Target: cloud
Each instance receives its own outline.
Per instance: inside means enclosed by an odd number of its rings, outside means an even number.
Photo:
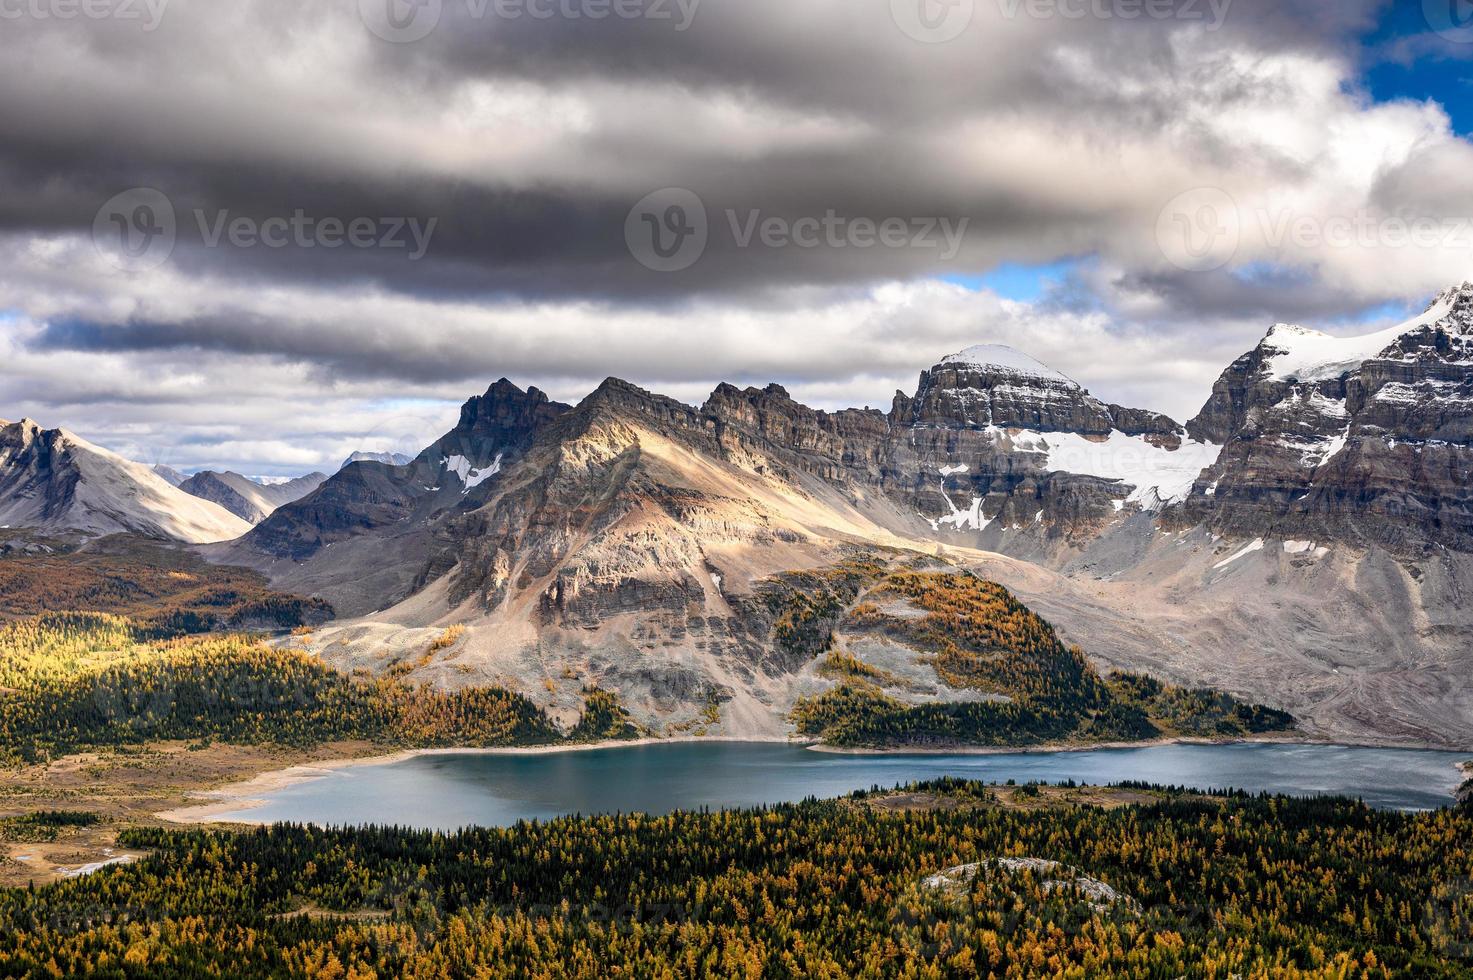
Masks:
[[[951,42],[929,45],[906,35],[886,2],[717,0],[667,5],[678,17],[535,17],[515,5],[445,0],[437,27],[415,43],[390,43],[364,27],[357,0],[305,5],[279,0],[171,0],[154,30],[116,19],[7,20],[1,62],[0,310],[14,311],[0,375],[0,415],[27,408],[110,437],[173,446],[184,463],[299,466],[310,453],[324,466],[407,397],[452,420],[456,403],[502,373],[574,399],[611,373],[697,401],[716,381],[781,382],[818,404],[881,404],[941,354],[986,339],[1022,346],[1113,399],[1190,415],[1219,370],[1275,320],[1336,321],[1391,302],[1411,302],[1473,272],[1460,241],[1393,242],[1395,222],[1473,216],[1469,146],[1435,102],[1372,103],[1357,82],[1366,56],[1356,42],[1389,7],[1381,2],[1235,0],[1219,26],[1185,16],[1205,4],[1177,4],[1167,18],[1028,17],[1034,5],[978,0],[973,21]],[[681,272],[652,272],[630,250],[630,208],[665,186],[693,190],[706,218],[705,250]],[[1075,276],[1030,306],[940,283],[938,276],[1076,258]],[[107,236],[152,231],[162,215],[98,210],[128,188],[156,188],[172,212],[171,250],[122,258]],[[413,219],[426,233],[424,257],[384,246],[392,222]],[[1173,202],[1203,186],[1220,194],[1214,228],[1197,208],[1173,224]],[[1185,261],[1172,232],[1211,233],[1222,262]],[[313,230],[276,248],[259,242],[261,229],[301,216]],[[358,219],[374,227],[367,244],[329,244],[323,222],[349,228]],[[805,248],[798,229],[831,220],[844,230]],[[954,253],[920,227],[966,227]],[[1341,241],[1333,232],[1343,223],[1377,229],[1369,240]],[[255,245],[210,237],[241,222]],[[876,242],[888,219],[907,232]]]

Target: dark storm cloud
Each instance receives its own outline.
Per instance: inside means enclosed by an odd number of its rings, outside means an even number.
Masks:
[[[11,191],[0,204],[0,228],[30,232],[86,231],[102,203],[126,187],[156,187],[174,201],[185,246],[192,244],[195,209],[263,220],[300,211],[319,218],[413,216],[438,222],[427,262],[411,267],[370,251],[286,249],[179,251],[184,267],[314,283],[375,281],[400,290],[447,294],[647,297],[801,282],[836,284],[950,268],[977,271],[1005,258],[1032,260],[1105,247],[1117,229],[1122,201],[1057,194],[968,168],[947,152],[969,147],[980,156],[1022,127],[1109,143],[1158,132],[1178,118],[1182,93],[1163,88],[1118,89],[1095,82],[1150,65],[1153,74],[1215,73],[1220,83],[1195,93],[1225,110],[1263,96],[1264,82],[1216,61],[1198,64],[1174,48],[1174,34],[1192,21],[1003,17],[1003,0],[982,0],[969,32],[948,45],[919,44],[900,33],[886,3],[703,0],[662,19],[472,16],[468,0],[447,0],[436,30],[415,43],[390,44],[365,32],[353,4],[244,3],[228,9],[175,0],[151,34],[110,21],[18,24],[32,58],[8,59],[7,99],[0,106],[0,168]],[[832,212],[851,219],[943,218],[968,221],[966,250],[939,264],[935,252],[906,248],[743,248],[733,239],[731,215],[796,220]],[[705,203],[713,234],[703,260],[680,276],[650,274],[627,254],[623,221],[637,199],[662,186],[690,187]],[[1250,40],[1256,51],[1335,48],[1376,4],[1276,3],[1236,0],[1216,36],[1223,51]],[[557,144],[506,161],[497,145],[505,129],[514,145],[536,122],[583,114],[557,133]],[[1182,151],[1218,158],[1245,151],[1219,135],[1181,126]],[[468,135],[454,132],[455,116],[476,116],[465,87],[479,83],[488,121]],[[1093,62],[1085,78],[1061,70],[1055,54],[1083,44]],[[511,126],[496,123],[504,102],[524,99]],[[1293,163],[1262,157],[1254,165],[1293,175]],[[700,116],[702,103],[724,101],[713,119]],[[970,131],[962,128],[978,112],[987,118]],[[536,85],[532,96],[505,86]]]
[[[344,456],[349,434],[402,410],[380,403],[413,398],[445,410],[503,373],[574,399],[612,373],[697,401],[717,381],[784,382],[822,405],[880,404],[942,354],[981,340],[1015,343],[1111,397],[1187,415],[1199,404],[1214,373],[1278,319],[1329,320],[1436,288],[1462,268],[1456,254],[1276,244],[1263,236],[1264,216],[1326,221],[1347,210],[1437,212],[1466,184],[1469,151],[1434,105],[1374,105],[1358,91],[1359,37],[1390,7],[1384,0],[1231,0],[1219,25],[1184,16],[1218,8],[1184,0],[1167,17],[1029,16],[1030,0],[975,0],[972,22],[946,44],[908,36],[888,0],[668,0],[673,19],[500,16],[494,0],[443,0],[435,29],[411,44],[386,41],[364,26],[358,0],[169,1],[155,30],[106,18],[5,20],[0,53],[0,415],[65,413],[126,440],[176,424],[191,458],[238,468]],[[329,245],[319,233],[278,246],[212,236],[235,220],[256,231],[299,215],[320,229],[416,222],[423,254],[369,236],[369,245]],[[1068,257],[1079,266],[1034,303],[1017,304],[936,281]],[[156,189],[174,216],[166,251],[125,258],[93,246],[94,227],[162,242],[156,207],[99,214],[105,203],[135,187]],[[704,250],[677,271],[653,271],[652,232],[685,226],[697,210],[706,217]],[[1170,217],[1215,235],[1205,218],[1229,219],[1234,236],[1221,264],[1182,262]],[[1203,186],[1222,192],[1217,211],[1169,214],[1177,195]],[[674,211],[667,197],[631,217],[635,202],[662,188],[690,189],[698,206]],[[1066,9],[1127,10],[1106,0],[1058,0]]]

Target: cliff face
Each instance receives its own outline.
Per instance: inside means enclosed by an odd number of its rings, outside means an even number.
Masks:
[[[1203,412],[1187,426],[1191,433],[1224,441],[1222,457],[1198,482],[1184,508],[1183,520],[1235,534],[1384,544],[1404,551],[1438,543],[1466,551],[1473,546],[1473,496],[1468,481],[1473,472],[1473,285],[1466,284],[1442,294],[1425,313],[1397,327],[1365,337],[1340,339],[1295,327],[1276,325],[1255,350],[1238,359],[1220,378]]]
[[[935,532],[960,543],[1005,548],[998,534],[1078,542],[1091,537],[1125,511],[1154,510],[1181,497],[1215,447],[1188,443],[1181,425],[1158,413],[1103,403],[1075,382],[1019,352],[1002,347],[984,345],[950,356],[921,376],[915,398],[897,397],[890,421],[899,437],[891,448],[895,486]]]
[[[992,346],[973,348],[947,358],[927,372],[922,372],[909,423],[914,428],[977,429],[1008,428],[1047,432],[1065,432],[1104,436],[1115,428],[1108,408],[1076,383],[1015,350]]]

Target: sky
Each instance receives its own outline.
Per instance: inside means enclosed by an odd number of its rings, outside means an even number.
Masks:
[[[1465,0],[373,0],[7,0],[0,16],[0,418],[33,417],[148,463],[278,477],[334,467],[354,449],[416,452],[454,424],[460,403],[502,376],[573,403],[610,375],[698,404],[718,382],[782,385],[814,407],[883,406],[944,355],[977,343],[1010,343],[1076,379],[1104,400],[1192,417],[1222,369],[1282,320],[1340,333],[1370,332],[1421,310],[1438,291],[1473,276],[1473,7]]]

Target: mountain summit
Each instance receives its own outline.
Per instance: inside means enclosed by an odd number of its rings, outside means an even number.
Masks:
[[[134,463],[96,446],[63,429],[45,430],[29,419],[0,427],[0,525],[51,532],[78,532],[91,535],[127,532],[191,543],[218,542],[238,537],[250,529],[250,525],[217,505],[178,490],[144,464]]]
[[[1392,328],[1358,337],[1340,337],[1280,324],[1222,374],[1202,412],[1187,425],[1195,436],[1224,443],[1223,454],[1197,487],[1188,506],[1189,519],[1239,533],[1281,533],[1303,538],[1324,536],[1415,550],[1422,542],[1473,548],[1473,368],[1473,283],[1444,290],[1422,314]]]

